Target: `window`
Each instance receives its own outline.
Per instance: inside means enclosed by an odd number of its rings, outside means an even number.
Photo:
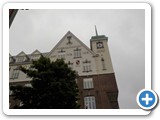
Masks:
[[[65,52],[62,48],[61,51],[58,51],[58,59],[65,59]]]
[[[33,55],[31,56],[31,60],[38,60],[40,57],[39,53],[38,55]]]
[[[117,102],[118,94],[117,92],[108,92],[106,93],[111,104],[113,109],[118,109],[119,107]]]
[[[17,79],[19,75],[19,69],[15,68],[17,69],[14,69],[12,74],[11,77],[13,79]]]
[[[95,98],[94,96],[86,96],[88,97],[84,97],[84,105],[85,109],[96,109],[96,105]]]
[[[78,49],[78,48],[74,50],[74,58],[78,58],[81,57],[81,49]]]
[[[107,92],[107,96],[108,96],[110,102],[118,101],[117,100],[118,94],[115,92]]]
[[[24,57],[18,57],[16,62],[23,62],[24,61]]]
[[[91,72],[92,70],[91,69],[91,65],[84,65],[83,68],[83,72]]]
[[[105,63],[105,62],[103,58],[101,59],[102,63],[102,69],[105,70],[106,70]]]
[[[83,88],[86,89],[94,88],[93,83],[93,79],[91,78],[87,78],[83,79]]]
[[[88,61],[87,58],[84,62],[83,60],[83,72],[91,72],[92,71],[91,68],[91,61]]]
[[[68,65],[68,67],[72,69],[73,69],[73,62],[72,64],[69,60]]]
[[[58,59],[64,59],[65,57],[65,53],[59,53],[58,55]]]

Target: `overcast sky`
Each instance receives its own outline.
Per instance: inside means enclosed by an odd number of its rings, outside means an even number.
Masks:
[[[145,11],[136,9],[128,10],[73,10],[28,10],[19,10],[14,20],[10,29],[10,55],[16,55],[23,51],[27,54],[31,54],[36,48],[41,52],[49,52],[58,42],[69,30],[75,35],[84,43],[89,47],[90,45],[90,38],[95,35],[94,27],[96,24],[99,35],[105,35],[109,37],[108,43],[113,66],[115,73],[119,91],[119,97],[118,97],[120,108],[128,108],[130,109],[139,108],[136,102],[136,96],[139,91],[145,87]]]

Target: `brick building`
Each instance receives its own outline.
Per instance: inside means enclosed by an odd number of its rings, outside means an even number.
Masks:
[[[119,108],[118,101],[118,90],[115,75],[114,73],[110,55],[108,45],[108,39],[109,38],[104,35],[98,35],[96,30],[96,36],[92,36],[90,40],[90,49],[73,34],[69,31],[64,35],[64,36],[58,43],[51,51],[46,53],[42,53],[37,50],[30,54],[26,54],[23,52],[21,52],[16,56],[9,55],[9,74],[10,78],[9,83],[11,85],[15,85],[19,84],[23,85],[30,86],[30,83],[29,83],[31,79],[25,74],[23,72],[19,71],[18,66],[21,65],[26,67],[28,69],[31,64],[33,59],[34,60],[39,59],[41,55],[42,55],[51,59],[51,61],[55,61],[56,59],[63,58],[70,68],[77,71],[79,76],[76,80],[79,88],[79,98],[80,98],[79,102],[81,106],[81,110],[86,108],[91,109],[117,109]],[[12,98],[12,91],[10,91],[10,98],[9,96],[10,108],[13,108],[14,104],[21,105],[21,101],[14,101]]]

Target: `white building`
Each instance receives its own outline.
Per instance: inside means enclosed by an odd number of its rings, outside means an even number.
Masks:
[[[23,52],[21,52],[16,56],[11,56],[10,54],[9,62],[10,60],[9,67],[10,85],[19,84],[24,85],[29,85],[30,78],[25,74],[23,72],[19,71],[18,66],[21,65],[27,67],[28,69],[33,60],[39,59],[41,55],[42,55],[51,59],[51,61],[55,61],[56,59],[63,58],[65,61],[72,69],[77,71],[79,76],[77,80],[77,82],[79,89],[79,95],[81,108],[100,109],[102,108],[105,109],[119,108],[118,101],[117,102],[118,96],[118,90],[114,73],[108,46],[108,39],[109,38],[104,35],[98,35],[96,31],[96,36],[91,37],[90,42],[90,47],[92,48],[89,48],[83,43],[73,34],[69,31],[64,35],[64,36],[58,43],[50,52],[46,53],[42,53],[37,50],[36,50],[32,53],[28,55]],[[16,102],[12,100],[12,97],[10,97],[10,107],[11,109],[15,103],[16,105]]]

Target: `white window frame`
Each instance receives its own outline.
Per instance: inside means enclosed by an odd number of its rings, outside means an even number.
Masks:
[[[96,109],[96,101],[94,96],[87,96],[85,97],[84,98],[84,105],[85,109]]]
[[[93,78],[84,78],[83,81],[83,88],[86,89],[90,89],[94,88],[93,82]]]
[[[17,56],[17,61],[15,62],[22,62],[26,59],[25,58],[24,56],[19,56],[18,58]]]
[[[11,76],[11,79],[17,79],[19,76],[19,71],[20,73],[19,69],[16,68],[15,70],[14,68]]]
[[[78,48],[74,50],[74,58],[80,58],[81,56],[81,49]]]
[[[87,65],[87,64],[83,66],[83,72],[91,72],[92,70],[91,69],[91,65]]]
[[[92,71],[91,68],[91,61],[88,61],[87,58],[84,62],[83,60],[83,72],[91,72]]]
[[[37,55],[33,55],[31,56],[31,60],[37,60],[41,57],[40,56],[38,53]]]
[[[58,59],[65,59],[65,52],[61,52],[59,53],[58,54]]]

